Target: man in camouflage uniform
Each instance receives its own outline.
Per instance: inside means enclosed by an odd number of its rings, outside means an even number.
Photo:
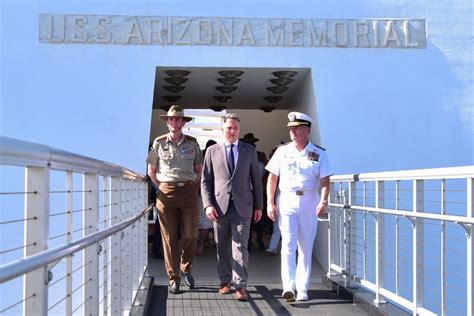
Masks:
[[[184,282],[192,290],[195,285],[191,272],[196,243],[198,218],[197,195],[197,189],[201,174],[203,157],[196,139],[182,133],[182,129],[186,122],[192,121],[192,117],[186,117],[179,106],[173,104],[166,115],[159,115],[165,121],[170,133],[157,137],[154,141],[147,159],[149,176],[158,189],[156,204],[160,224],[164,254],[165,266],[169,279],[169,292],[173,294],[179,293],[180,289],[181,274],[183,274]],[[178,224],[181,237],[178,245]]]

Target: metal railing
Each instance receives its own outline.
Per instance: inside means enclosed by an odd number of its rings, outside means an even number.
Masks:
[[[331,177],[328,243],[329,277],[336,275],[344,277],[349,287],[363,287],[374,294],[374,303],[378,305],[389,301],[416,315],[474,315],[473,263],[474,259],[473,233],[474,215],[474,166],[461,167],[335,176]]]
[[[129,311],[147,268],[147,215],[152,206],[148,206],[147,187],[144,176],[119,166],[37,144],[0,136],[0,166],[3,179],[0,190],[0,231],[2,238],[0,245],[0,288],[1,292],[0,314],[22,314],[26,315],[55,313],[71,315],[76,313],[89,315],[108,314],[117,315]]]

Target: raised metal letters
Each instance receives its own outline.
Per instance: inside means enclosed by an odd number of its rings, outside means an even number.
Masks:
[[[342,20],[320,19],[270,19],[207,17],[178,17],[91,15],[70,15],[39,14],[39,43],[64,44],[153,45],[201,45],[224,46],[285,47],[329,47],[352,48],[426,48],[426,23],[424,19],[346,19]]]

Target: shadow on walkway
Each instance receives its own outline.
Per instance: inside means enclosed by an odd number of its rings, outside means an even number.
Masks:
[[[190,291],[182,282],[181,287],[181,293],[174,295],[168,293],[167,280],[165,273],[163,260],[149,259],[149,272],[155,279],[148,315],[188,315],[192,316],[205,315],[322,315],[367,315],[361,310],[353,305],[351,301],[331,291],[321,283],[322,270],[318,264],[314,261],[309,293],[309,301],[287,303],[281,297],[282,290],[280,276],[280,256],[268,256],[265,252],[253,251],[250,255],[248,285],[247,289],[250,299],[245,302],[235,301],[233,293],[228,295],[222,295],[218,293],[218,286],[219,282],[216,269],[215,248],[206,248],[202,256],[196,257],[193,269],[193,274],[196,281],[196,288]]]

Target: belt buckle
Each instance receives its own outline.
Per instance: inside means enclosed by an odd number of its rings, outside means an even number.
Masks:
[[[297,196],[303,196],[304,195],[304,191],[300,190],[298,190],[295,192]]]
[[[183,182],[178,182],[175,184],[179,187],[181,187],[185,185],[185,183]]]

